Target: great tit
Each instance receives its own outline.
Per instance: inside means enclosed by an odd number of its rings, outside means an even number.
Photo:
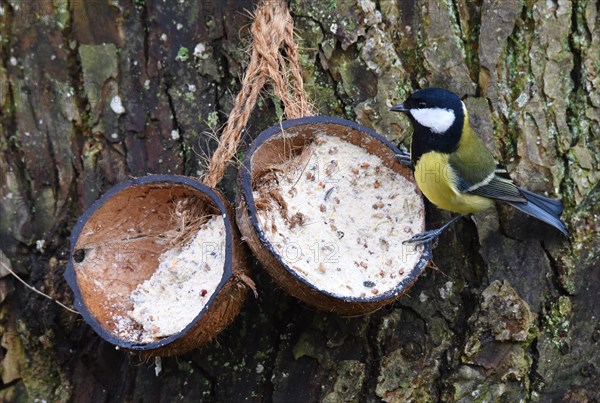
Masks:
[[[468,113],[465,105],[457,94],[441,88],[427,88],[415,92],[403,103],[394,106],[389,110],[406,114],[412,122],[414,128],[410,149],[410,158],[400,156],[401,161],[412,165],[417,185],[429,201],[440,208],[461,214],[440,228],[419,234],[406,242],[411,243],[422,244],[433,241],[449,225],[463,215],[484,210],[493,206],[495,201],[503,201],[524,212],[555,227],[568,237],[568,231],[560,219],[563,208],[561,201],[538,195],[517,186],[510,177],[505,167],[497,163],[491,153],[470,126]]]

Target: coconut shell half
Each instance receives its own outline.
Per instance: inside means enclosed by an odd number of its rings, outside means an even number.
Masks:
[[[87,323],[103,338],[118,348],[138,352],[148,356],[165,356],[182,354],[209,341],[231,323],[239,311],[247,292],[247,287],[243,281],[248,278],[244,251],[236,227],[232,223],[232,209],[222,194],[191,178],[168,175],[155,175],[130,180],[116,185],[92,205],[80,218],[72,231],[70,257],[65,277],[74,294],[74,304]],[[119,331],[118,318],[124,318],[132,307],[130,296],[133,290],[153,275],[159,265],[159,258],[163,252],[174,247],[166,238],[179,230],[174,227],[173,213],[176,209],[176,203],[182,200],[193,200],[196,214],[211,216],[223,216],[225,225],[225,239],[214,239],[215,244],[224,245],[224,265],[222,277],[214,293],[204,299],[205,305],[196,317],[181,332],[149,341],[132,340]]]
[[[322,310],[350,314],[358,314],[371,312],[393,301],[408,290],[423,270],[428,260],[419,248],[414,267],[408,267],[399,281],[393,288],[377,295],[359,296],[344,296],[319,288],[298,273],[298,269],[293,267],[270,242],[256,215],[264,212],[258,208],[254,193],[261,184],[260,178],[270,175],[289,160],[303,154],[303,150],[319,135],[333,136],[359,147],[380,158],[385,166],[410,181],[410,189],[399,190],[399,192],[411,192],[417,201],[417,213],[415,219],[418,232],[422,232],[425,226],[423,200],[415,185],[412,173],[408,168],[398,162],[396,156],[402,152],[382,136],[367,128],[346,120],[328,117],[310,117],[286,121],[263,132],[254,141],[246,155],[244,163],[238,174],[238,182],[240,189],[236,216],[240,232],[254,254],[270,275],[286,292],[307,303]],[[299,166],[299,170],[308,175],[306,166]],[[367,207],[356,206],[356,211],[366,211]],[[339,253],[353,253],[352,250],[340,250]],[[402,203],[402,194],[394,203]]]

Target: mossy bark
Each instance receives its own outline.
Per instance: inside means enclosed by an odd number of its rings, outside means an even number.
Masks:
[[[410,292],[391,306],[370,315],[352,318],[317,312],[281,292],[258,265],[253,273],[260,297],[248,298],[239,317],[215,342],[182,357],[149,362],[117,350],[98,338],[81,319],[25,288],[2,268],[0,281],[1,401],[169,401],[180,399],[199,401],[474,401],[592,401],[600,389],[600,243],[599,232],[600,198],[600,12],[595,0],[493,0],[333,0],[320,2],[292,0],[290,6],[297,29],[306,88],[320,113],[355,120],[406,146],[411,131],[407,121],[387,110],[416,87],[443,86],[465,95],[474,127],[520,185],[564,200],[566,221],[574,237],[570,243],[548,227],[505,206],[461,221],[443,235],[433,256],[436,268],[427,269]],[[1,0],[0,9],[0,260],[37,288],[68,305],[72,297],[62,277],[68,254],[70,229],[83,210],[112,185],[125,178],[153,173],[200,175],[237,92],[248,57],[251,0],[184,2],[149,0],[28,2]],[[245,143],[278,120],[278,106],[265,95],[249,122]],[[234,165],[220,186],[232,201],[236,197]],[[450,216],[432,207],[428,209],[428,224],[435,227]]]

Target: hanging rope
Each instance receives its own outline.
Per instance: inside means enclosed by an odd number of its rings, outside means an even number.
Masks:
[[[275,94],[283,103],[285,117],[291,119],[313,115],[315,110],[305,93],[298,58],[298,48],[295,42],[293,21],[285,0],[262,0],[256,10],[251,30],[253,38],[251,59],[242,82],[242,88],[238,94],[217,148],[211,160],[203,181],[208,186],[215,187],[223,177],[227,165],[235,153],[250,115],[263,88],[270,78]]]

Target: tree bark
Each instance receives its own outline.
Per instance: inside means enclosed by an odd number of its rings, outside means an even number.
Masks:
[[[257,264],[252,271],[260,297],[249,297],[236,321],[213,342],[182,357],[150,361],[119,351],[99,338],[79,317],[31,291],[0,269],[1,401],[244,401],[306,402],[315,401],[597,401],[600,388],[600,242],[599,231],[600,201],[600,12],[597,1],[496,0],[454,1],[331,0],[322,2],[291,0],[290,7],[296,25],[306,89],[321,114],[353,119],[406,146],[410,140],[410,123],[387,110],[418,87],[442,86],[466,96],[472,124],[520,186],[563,199],[566,208],[564,217],[573,235],[571,243],[547,226],[504,206],[460,221],[441,237],[432,263],[409,292],[392,305],[372,314],[353,318],[315,311],[283,293]],[[256,4],[251,0],[172,2],[157,0],[72,0],[38,1],[0,0],[0,259],[30,284],[69,306],[73,298],[62,276],[68,257],[70,231],[79,215],[99,196],[122,179],[156,172],[200,176],[231,106],[248,59],[250,15]],[[248,125],[245,145],[277,120],[277,100],[266,92]],[[235,194],[235,163],[220,186],[232,201]],[[434,227],[450,217],[429,205],[428,225]]]

